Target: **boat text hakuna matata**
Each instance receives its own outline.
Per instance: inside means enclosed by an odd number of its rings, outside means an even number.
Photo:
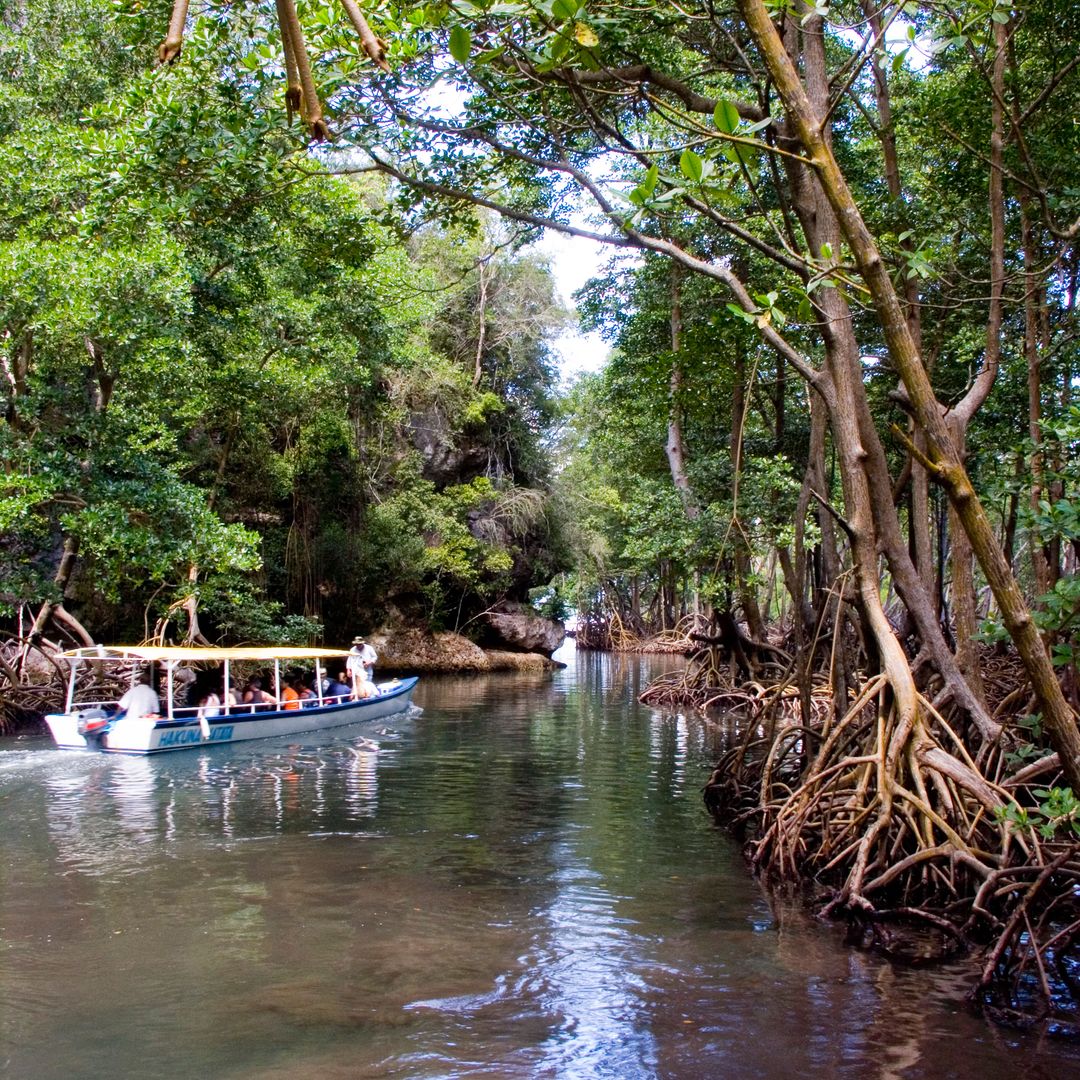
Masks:
[[[413,677],[366,685],[360,697],[331,686],[333,694],[327,692],[324,671],[339,672],[350,654],[341,650],[293,648],[197,648],[137,646],[96,646],[71,650],[61,655],[71,664],[65,711],[44,717],[58,748],[144,754],[310,732],[387,717],[408,710],[418,678]],[[121,665],[131,668],[132,689],[154,696],[150,686],[138,687],[140,666],[156,665],[163,673],[159,711],[149,712],[116,700],[75,700],[79,671],[86,665]],[[258,702],[238,703],[226,690],[197,705],[178,706],[173,702],[187,672],[193,669],[214,670],[218,692],[229,687],[238,665],[240,671],[273,670],[271,692],[263,692]],[[282,692],[282,687],[294,681],[292,673],[299,666],[314,672],[311,697],[303,701]]]

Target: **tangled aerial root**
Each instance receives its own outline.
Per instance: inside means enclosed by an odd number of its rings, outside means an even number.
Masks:
[[[690,705],[707,713],[714,710],[737,711],[752,721],[767,713],[795,717],[801,713],[800,692],[791,680],[790,671],[785,673],[774,663],[761,664],[758,669],[759,678],[737,681],[735,665],[719,648],[694,646],[693,627],[681,625],[665,640],[669,647],[658,651],[692,653],[684,670],[664,674],[653,681],[640,696],[641,703],[663,708]],[[822,716],[832,709],[832,695],[827,685],[821,682],[810,690],[811,713]],[[780,678],[778,682],[768,679],[773,673]]]
[[[6,636],[0,643],[0,734],[8,734],[36,720],[45,712],[55,710],[63,700],[66,687],[65,673],[52,658],[61,648],[50,643],[32,646],[13,636]]]
[[[986,959],[972,998],[987,1016],[1004,1023],[1042,1026],[1054,1032],[1080,1032],[1080,848],[1069,839],[1047,838],[1034,829],[1018,830],[1009,817],[1039,803],[1031,787],[1002,780],[1004,755],[998,746],[973,756],[960,732],[920,694],[914,708],[902,713],[885,673],[869,678],[837,719],[827,686],[813,687],[809,716],[803,717],[805,697],[786,684],[714,688],[711,703],[740,710],[741,736],[720,759],[703,792],[708,808],[743,837],[752,866],[769,885],[812,884],[824,892],[821,914],[847,921],[850,941],[901,964],[926,964],[984,948]],[[677,695],[679,687],[671,676],[648,691],[655,704]]]
[[[43,639],[34,642],[12,636],[0,641],[0,735],[40,725],[45,714],[62,710],[67,696],[70,668],[61,655],[65,647],[59,643]],[[75,701],[98,701],[118,698],[131,683],[138,664],[133,662],[110,665],[106,673],[101,665],[89,664],[79,665],[75,687]]]
[[[640,626],[627,625],[617,612],[613,611],[602,615],[588,615],[580,618],[575,632],[577,647],[584,650],[596,650],[639,653],[665,653],[686,655],[696,650],[692,635],[701,625],[701,617],[692,615],[684,616],[673,628],[655,633],[650,633]]]

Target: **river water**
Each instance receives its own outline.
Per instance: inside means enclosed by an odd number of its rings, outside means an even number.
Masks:
[[[747,873],[737,847],[704,813],[701,795],[720,737],[696,719],[641,708],[635,699],[658,661],[563,652],[562,673],[425,679],[415,699],[424,712],[361,728],[139,759],[54,751],[44,739],[0,739],[0,1075],[37,1080],[132,1077],[339,1080],[362,1077],[980,1077],[1060,1077],[1080,1074],[1080,1049],[992,1028],[968,1012],[958,971],[900,971],[842,946],[839,931],[774,907]]]

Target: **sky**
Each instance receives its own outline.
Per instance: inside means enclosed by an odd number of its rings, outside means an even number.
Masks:
[[[542,239],[532,246],[533,250],[549,260],[558,293],[568,308],[574,310],[573,293],[600,270],[610,256],[611,248],[584,238],[568,236],[548,230]],[[599,370],[608,354],[609,347],[596,332],[585,334],[575,327],[564,332],[553,344],[559,357],[563,382],[568,384],[582,374]]]

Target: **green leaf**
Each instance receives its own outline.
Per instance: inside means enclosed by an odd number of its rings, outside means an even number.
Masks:
[[[561,61],[568,51],[570,47],[570,40],[562,34],[556,34],[551,39],[548,49],[549,54],[552,60],[556,62]]]
[[[753,159],[753,155],[755,151],[745,144],[741,143],[734,143],[728,142],[723,149],[723,157],[737,165],[747,165],[751,163]]]
[[[720,100],[714,110],[714,121],[717,129],[725,133],[730,134],[734,132],[738,126],[740,117],[737,107],[728,100]]]
[[[578,12],[579,6],[576,0],[555,0],[552,6],[552,14],[556,19],[564,21],[573,19]]]
[[[449,39],[449,50],[454,59],[463,64],[467,63],[471,50],[472,39],[470,32],[463,25],[457,25],[452,29]]]
[[[680,169],[687,178],[696,183],[700,183],[704,172],[704,164],[702,158],[691,149],[687,148],[683,152],[680,158]]]

